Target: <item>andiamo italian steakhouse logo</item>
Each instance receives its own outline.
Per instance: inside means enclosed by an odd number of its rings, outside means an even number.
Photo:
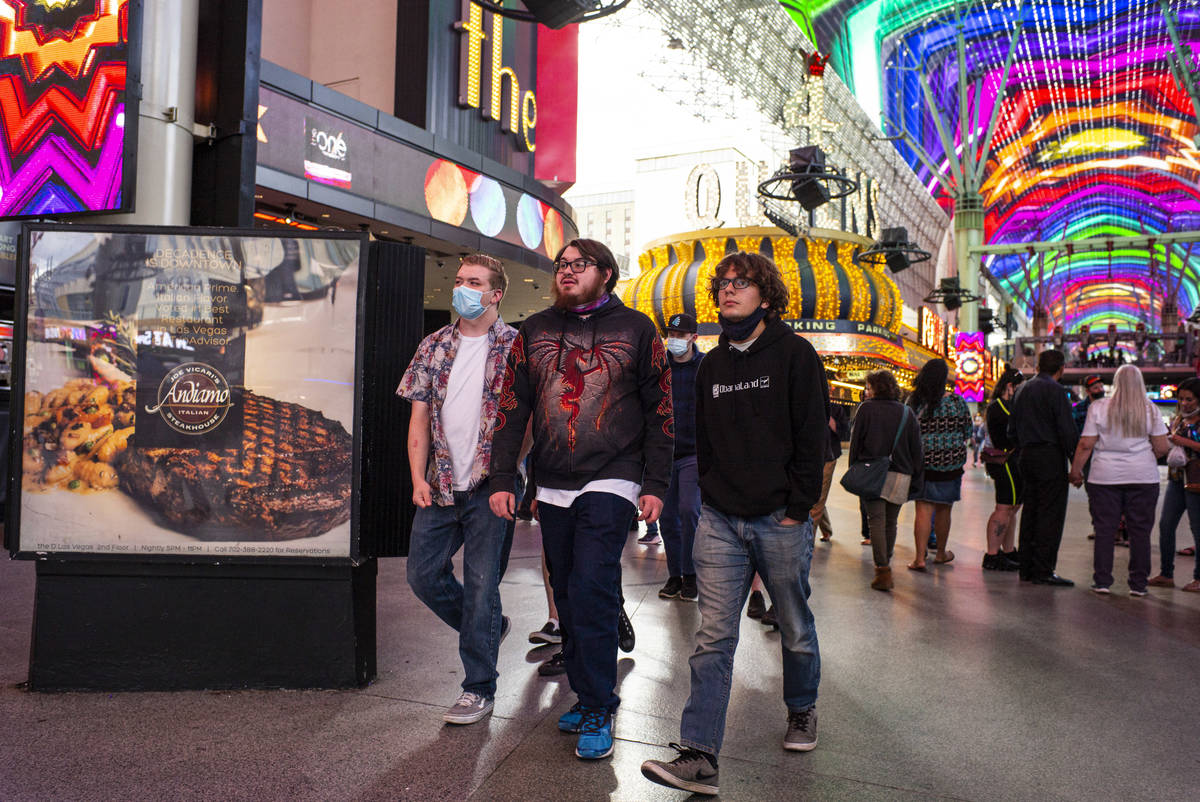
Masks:
[[[204,363],[193,362],[179,365],[168,372],[159,385],[156,405],[146,407],[145,411],[152,414],[159,414],[172,429],[183,434],[196,435],[204,434],[217,428],[225,418],[231,405],[229,385],[223,375],[214,368]]]

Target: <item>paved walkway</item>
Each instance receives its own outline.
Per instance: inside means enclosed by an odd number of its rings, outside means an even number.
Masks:
[[[1103,599],[1088,592],[1091,556],[1083,492],[1073,492],[1058,572],[1079,583],[1073,590],[1019,584],[1015,574],[983,573],[979,567],[992,488],[981,469],[969,471],[950,540],[958,560],[920,575],[903,569],[912,556],[912,504],[902,511],[893,594],[870,591],[870,549],[859,544],[857,502],[834,485],[834,542],[816,545],[812,596],[823,654],[819,747],[811,754],[784,753],[778,635],[747,619],[738,655],[720,783],[726,800],[999,800],[1190,799],[1200,794],[1196,725],[1200,712],[1200,595],[1152,588],[1149,598],[1130,598],[1121,576],[1128,557],[1119,549],[1114,595]],[[404,582],[404,560],[384,560],[379,574],[379,679],[364,691],[35,694],[24,690],[34,581],[31,563],[0,561],[0,800],[115,799],[679,800],[687,795],[647,783],[637,770],[643,758],[667,756],[688,691],[687,661],[698,619],[696,606],[656,598],[666,570],[661,547],[626,546],[624,594],[639,637],[634,652],[620,661],[622,708],[616,720],[617,750],[610,760],[588,763],[573,758],[573,739],[556,731],[555,718],[573,702],[564,681],[538,679],[534,668],[551,650],[525,644],[523,636],[545,622],[537,527],[521,525],[502,596],[516,633],[501,646],[500,689],[493,718],[471,727],[443,726],[440,713],[456,697],[460,675],[454,635],[415,600]],[[1177,576],[1189,577],[1193,558],[1180,558]]]

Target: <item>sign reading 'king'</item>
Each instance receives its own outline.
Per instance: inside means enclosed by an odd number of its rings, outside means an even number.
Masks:
[[[520,81],[515,70],[503,64],[504,40],[503,19],[490,11],[486,15],[490,24],[485,31],[484,9],[469,0],[462,0],[462,19],[453,26],[461,35],[458,103],[461,107],[481,109],[484,118],[499,121],[503,130],[518,134],[526,150],[532,152],[537,148],[531,137],[537,121],[537,104],[534,92],[530,90],[522,92]],[[483,70],[485,55],[489,66],[487,87],[488,105],[483,104],[484,75]],[[508,108],[504,109],[503,96],[506,85],[508,90]],[[490,38],[490,53],[485,54],[483,42]]]

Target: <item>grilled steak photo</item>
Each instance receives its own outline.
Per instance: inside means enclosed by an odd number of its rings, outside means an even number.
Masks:
[[[121,489],[150,511],[162,525],[199,539],[237,541],[280,541],[319,535],[350,519],[352,486],[352,438],[342,425],[307,407],[244,392],[244,432],[240,449],[213,450],[137,447],[136,430],[118,467]]]

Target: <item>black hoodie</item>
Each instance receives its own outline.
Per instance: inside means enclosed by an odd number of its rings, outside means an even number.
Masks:
[[[673,457],[673,428],[671,383],[665,350],[654,323],[644,314],[627,307],[613,294],[601,307],[584,315],[552,306],[525,320],[509,353],[494,436],[490,485],[492,492],[511,491],[526,424],[532,413],[533,455],[539,487],[577,490],[593,480],[620,479],[642,484],[642,493],[664,499],[669,484]]]
[[[696,385],[697,452],[700,484],[703,502],[727,514],[748,517],[762,516],[784,507],[788,518],[805,521],[820,495],[828,437],[828,387],[823,366],[814,348],[777,317],[767,318],[764,331],[744,353],[733,348],[724,334],[700,364]]]

